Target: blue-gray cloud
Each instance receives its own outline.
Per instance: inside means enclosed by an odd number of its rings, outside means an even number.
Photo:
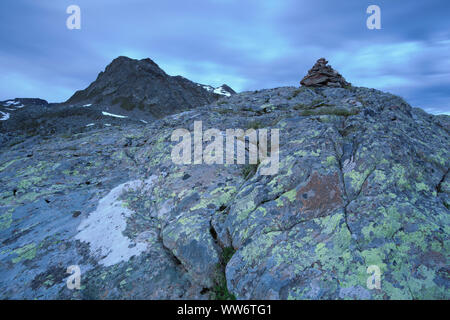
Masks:
[[[119,54],[137,58],[150,57],[171,75],[180,74],[194,81],[214,85],[225,83],[240,91],[297,84],[316,59],[323,56],[353,84],[377,88],[401,95],[412,104],[434,113],[450,113],[450,20],[446,16],[450,10],[450,4],[447,0],[410,1],[375,1],[349,0],[345,1],[253,0],[189,0],[143,1],[39,0],[17,0],[0,2],[0,100],[15,97],[40,97],[52,101],[65,101],[74,91],[86,87],[109,62]],[[382,30],[367,30],[366,25],[366,9],[372,3],[381,7]],[[67,30],[65,23],[67,18],[66,9],[72,3],[81,7],[82,30]]]

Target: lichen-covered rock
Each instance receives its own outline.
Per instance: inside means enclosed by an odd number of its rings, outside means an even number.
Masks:
[[[450,299],[448,269],[449,253],[450,145],[447,116],[430,116],[393,95],[368,88],[325,88],[285,87],[238,94],[222,98],[213,104],[166,117],[149,124],[119,118],[110,126],[79,127],[76,134],[55,133],[52,137],[17,133],[13,138],[5,133],[0,155],[0,299],[207,299],[215,296],[214,289],[225,272],[228,290],[239,299]],[[175,129],[184,128],[193,132],[194,122],[202,120],[203,129],[280,129],[279,171],[273,175],[261,175],[262,165],[175,165],[171,159],[171,134]],[[67,267],[77,264],[81,270],[81,289],[69,290]],[[377,266],[381,273],[380,289],[367,287],[369,266]]]

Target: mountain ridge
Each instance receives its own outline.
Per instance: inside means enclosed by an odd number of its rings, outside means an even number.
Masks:
[[[207,90],[204,85],[197,84],[181,76],[169,76],[150,58],[139,60],[132,59],[124,56],[120,56],[111,62],[86,89],[78,91],[65,102],[68,104],[87,103],[117,106],[126,111],[132,111],[135,107],[150,113],[156,118],[173,113],[213,102],[220,96],[213,90]],[[234,91],[225,93],[232,95]]]

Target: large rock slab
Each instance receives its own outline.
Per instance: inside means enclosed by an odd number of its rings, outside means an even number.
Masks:
[[[397,96],[367,88],[337,88],[325,87],[287,87],[235,94],[208,105],[165,117],[148,124],[118,118],[109,126],[93,126],[71,135],[56,132],[51,136],[18,132],[0,147],[0,290],[1,299],[205,299],[217,297],[215,290],[225,276],[228,291],[239,299],[449,299],[448,259],[449,255],[450,143],[447,116],[433,116],[411,106]],[[215,128],[223,132],[229,128],[280,129],[279,171],[272,175],[261,175],[262,165],[175,165],[171,158],[171,133],[182,127],[193,133],[194,121],[201,121],[205,130]],[[81,290],[69,290],[66,285],[69,275],[66,271],[71,264],[81,266]],[[381,273],[381,289],[367,288],[368,269],[377,265]]]

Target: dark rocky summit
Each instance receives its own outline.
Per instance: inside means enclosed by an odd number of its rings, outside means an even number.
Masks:
[[[336,71],[332,67],[328,65],[328,61],[324,58],[320,58],[308,72],[308,74],[301,80],[300,84],[307,87],[318,87],[322,86],[335,87],[347,87],[351,85]]]
[[[121,56],[112,61],[106,68],[104,72],[100,73],[95,81],[85,89],[77,92],[65,103],[72,104],[98,104],[111,107],[118,106],[124,111],[129,111],[135,108],[146,112],[157,118],[210,103],[218,99],[221,95],[213,90],[209,90],[202,85],[193,82],[181,76],[169,76],[154,62],[150,59],[136,60]]]
[[[98,77],[87,89],[76,92],[66,103],[50,103],[41,99],[18,98],[0,102],[0,144],[9,139],[15,140],[18,132],[22,134],[48,136],[54,134],[61,134],[70,135],[91,130],[95,128],[108,126],[128,122],[147,124],[161,117],[191,109],[229,97],[237,93],[225,84],[216,88],[209,85],[198,84],[180,76],[170,77],[150,59],[136,60],[125,57],[119,57],[110,63]]]
[[[224,84],[219,87],[214,89],[216,94],[219,94],[227,96],[231,96],[232,94],[236,94],[236,93],[232,88],[225,84]]]
[[[449,299],[450,167],[449,116],[434,116],[411,106],[398,96],[372,89],[357,87],[300,87],[286,87],[235,94],[207,105],[161,118],[147,124],[127,118],[116,118],[109,125],[99,122],[91,126],[83,125],[77,133],[58,132],[44,136],[18,130],[0,146],[0,299],[203,299],[235,296],[240,299]],[[265,165],[175,165],[171,159],[171,135],[175,129],[185,128],[193,132],[193,122],[202,120],[204,130],[216,128],[223,132],[228,128],[280,129],[279,172],[271,176],[260,174]],[[81,290],[69,290],[66,285],[68,266],[81,266]],[[381,272],[381,289],[367,288],[369,266],[377,266]],[[63,121],[64,113],[54,120]],[[151,62],[142,62],[150,69]]]

